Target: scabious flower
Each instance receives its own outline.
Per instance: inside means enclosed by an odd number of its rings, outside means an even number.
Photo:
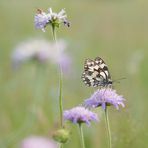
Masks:
[[[35,59],[41,63],[45,63],[49,62],[55,64],[60,64],[63,71],[64,72],[66,73],[70,71],[70,69],[72,62],[71,58],[65,50],[67,47],[67,43],[63,40],[59,40],[58,39],[57,44],[54,42],[50,42],[46,40],[42,39],[31,39],[27,41],[25,41],[23,42],[18,44],[18,45],[14,50],[12,54],[12,62],[13,68],[17,68],[23,63],[30,60]],[[59,51],[56,47],[57,45],[60,49]]]
[[[80,106],[73,108],[69,110],[64,111],[64,119],[67,120],[68,120],[74,123],[74,124],[79,123],[77,124],[86,123],[88,125],[90,125],[90,122],[93,121],[98,121],[98,117],[96,113],[94,113],[87,109],[81,106]]]
[[[58,148],[58,145],[52,140],[47,138],[36,136],[31,136],[29,137],[28,137],[21,142],[21,146],[19,147],[24,148]]]
[[[45,28],[48,24],[51,25],[53,26],[51,27],[59,27],[61,23],[62,23],[67,26],[68,26],[69,28],[70,24],[67,20],[67,16],[65,10],[63,9],[58,13],[53,12],[51,8],[49,8],[47,13],[46,13],[39,9],[37,9],[37,12],[34,18],[34,20],[35,28],[40,29],[45,32]]]
[[[113,105],[117,110],[119,109],[119,105],[121,105],[123,107],[125,106],[123,102],[124,101],[126,100],[122,97],[123,96],[117,94],[116,92],[117,91],[109,88],[105,88],[107,89],[100,89],[100,90],[98,89],[89,99],[85,100],[85,103],[84,103],[87,107],[91,107],[95,108],[101,106],[102,106],[102,107],[105,111],[106,107],[107,106]]]

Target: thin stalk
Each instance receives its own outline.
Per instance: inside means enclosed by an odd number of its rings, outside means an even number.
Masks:
[[[59,101],[60,115],[61,127],[63,127],[63,108],[62,95],[62,71],[60,67],[59,83]]]
[[[60,124],[62,128],[63,126],[63,108],[62,95],[62,70],[60,64],[59,66],[59,70],[60,68],[59,73],[59,103],[60,117]],[[57,50],[60,50],[58,48],[56,36],[55,26],[53,24],[52,26],[52,31],[54,42],[55,40]]]
[[[105,112],[105,117],[106,127],[108,138],[108,147],[111,148],[112,148],[111,139],[111,133],[109,121],[108,112],[107,106],[106,105]]]
[[[55,26],[53,23],[52,28],[52,33],[54,41],[57,43],[56,35]]]
[[[82,124],[80,122],[79,126],[80,134],[81,138],[82,148],[85,148],[84,136],[83,133]]]
[[[60,147],[61,148],[63,148],[63,144],[61,142]]]

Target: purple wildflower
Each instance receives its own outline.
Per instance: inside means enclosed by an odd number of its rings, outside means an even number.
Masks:
[[[47,138],[35,136],[32,136],[28,137],[22,141],[21,146],[21,148],[58,148],[58,145],[53,141]]]
[[[87,123],[85,124],[90,125],[90,121],[98,121],[98,119],[97,114],[92,112],[85,108],[80,106],[73,108],[69,110],[64,111],[64,119],[67,120],[68,120],[74,123],[74,124],[79,123],[77,124],[83,123]]]
[[[50,19],[50,17],[44,12],[42,10],[38,9],[37,12],[39,12],[35,15],[34,20],[35,26],[37,29],[41,29],[44,33],[45,32],[45,28],[48,23],[49,23]]]
[[[90,98],[85,101],[85,105],[88,107],[92,107],[96,108],[97,107],[102,106],[102,107],[105,111],[106,107],[107,106],[113,105],[117,110],[119,109],[119,105],[121,105],[123,107],[125,106],[123,102],[125,99],[121,96],[116,93],[116,90],[113,90],[109,88],[105,89],[97,90]]]
[[[38,29],[40,29],[45,32],[45,28],[48,24],[54,26],[59,27],[59,26],[62,22],[63,24],[68,26],[69,27],[70,25],[68,21],[67,20],[67,16],[65,10],[63,9],[58,13],[53,12],[51,8],[49,8],[47,13],[46,13],[39,9],[37,9],[37,13],[34,18],[35,27]]]

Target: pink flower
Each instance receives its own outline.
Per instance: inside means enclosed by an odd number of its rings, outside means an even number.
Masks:
[[[22,141],[21,146],[21,148],[58,148],[58,146],[55,142],[50,139],[43,137],[35,136],[31,136],[29,137],[28,137]]]

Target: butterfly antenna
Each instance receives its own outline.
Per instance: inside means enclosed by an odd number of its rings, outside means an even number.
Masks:
[[[124,77],[122,78],[121,78],[111,81],[114,83],[115,82],[120,83],[120,80],[127,79]]]

